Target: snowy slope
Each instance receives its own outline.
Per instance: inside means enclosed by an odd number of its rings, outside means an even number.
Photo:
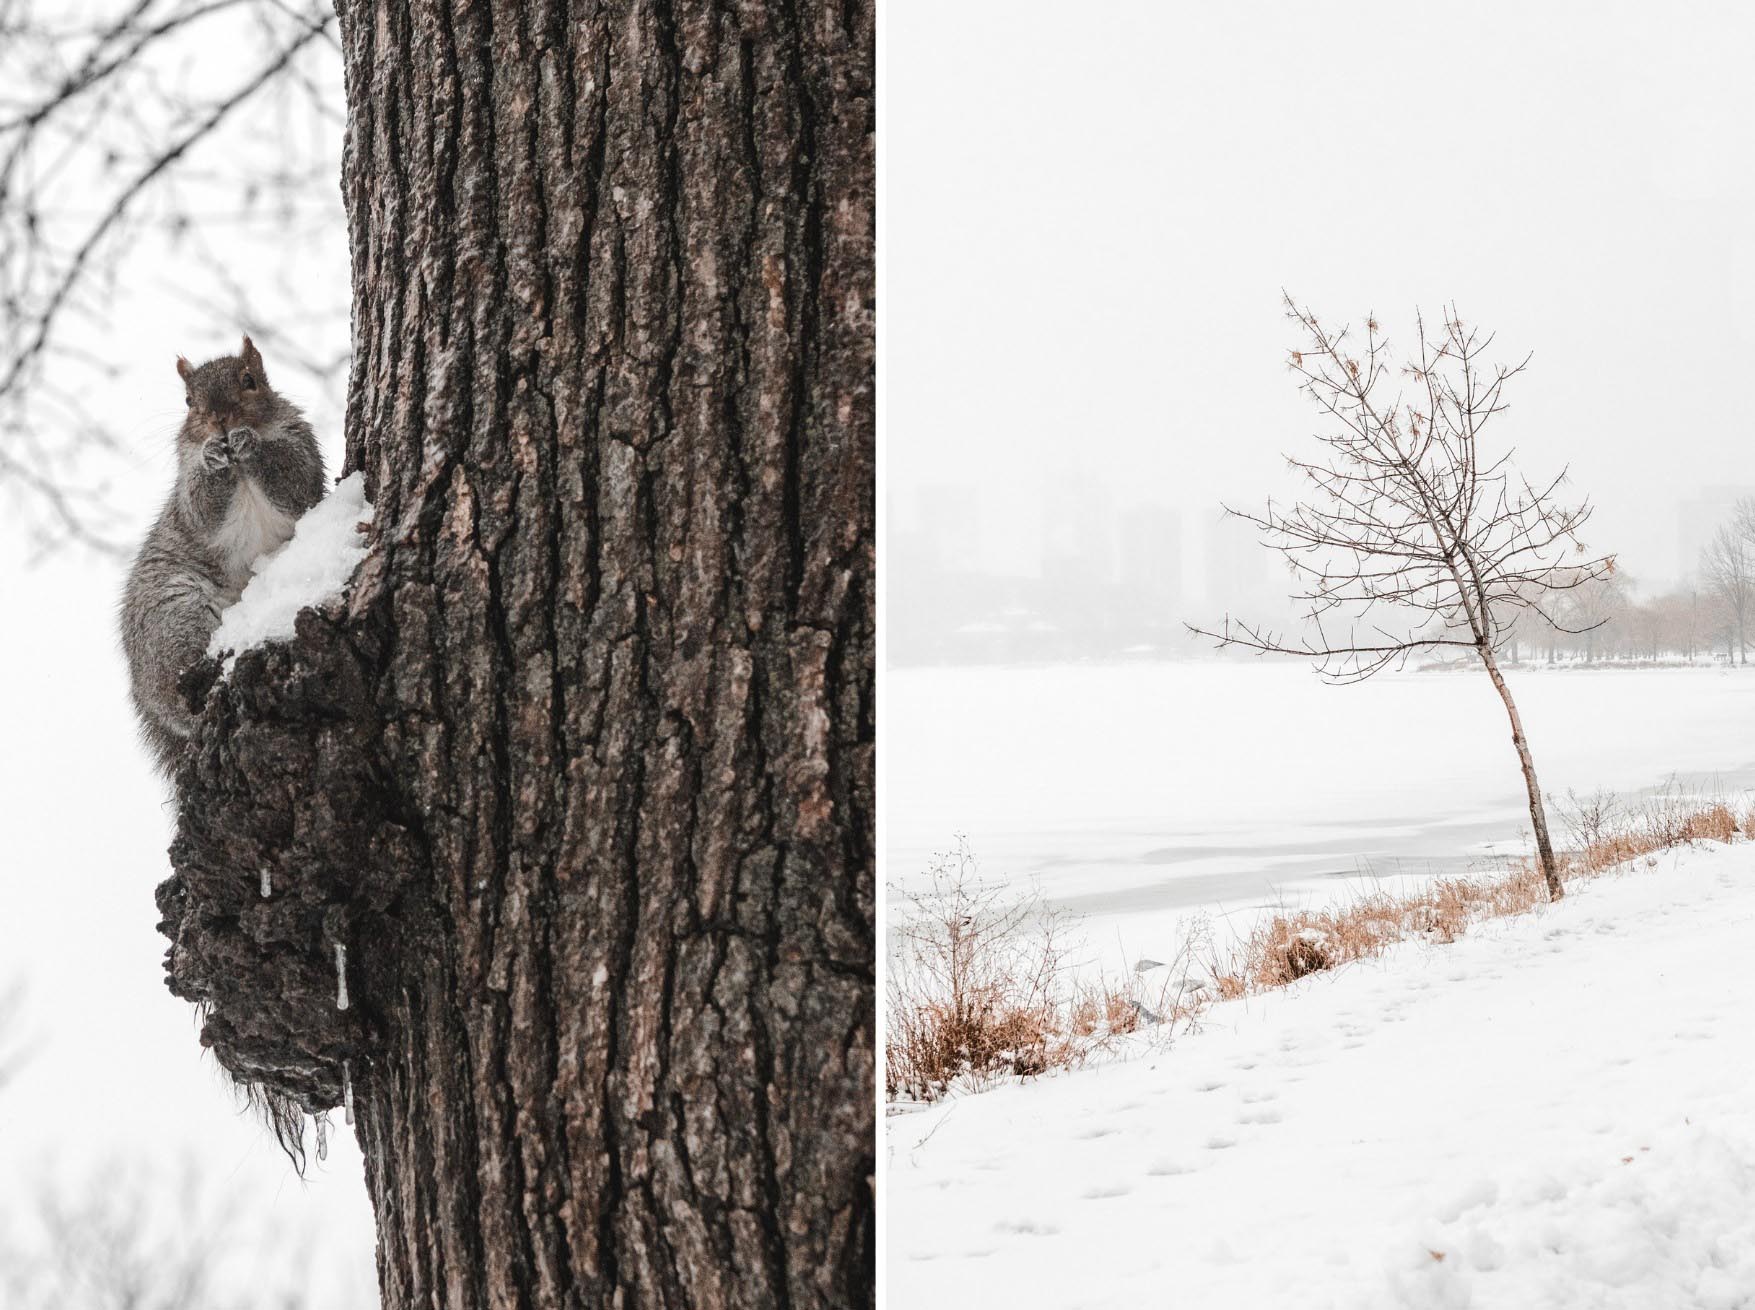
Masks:
[[[1652,867],[1578,887],[1560,907],[1482,927],[1452,946],[1405,945],[1380,961],[1312,979],[1295,991],[1214,1008],[1200,1032],[1119,1063],[960,1099],[888,1121],[887,1275],[890,1304],[914,1306],[1755,1307],[1755,843],[1666,854]]]

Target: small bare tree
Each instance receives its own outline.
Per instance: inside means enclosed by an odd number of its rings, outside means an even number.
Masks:
[[[1286,558],[1310,631],[1298,637],[1226,618],[1220,630],[1191,629],[1225,647],[1312,658],[1327,681],[1360,682],[1421,652],[1454,647],[1474,653],[1504,703],[1524,780],[1541,868],[1551,900],[1563,895],[1531,751],[1497,656],[1521,613],[1533,611],[1568,632],[1551,599],[1613,573],[1612,557],[1589,558],[1577,535],[1591,513],[1588,504],[1564,506],[1557,499],[1565,473],[1538,487],[1514,472],[1509,452],[1487,457],[1478,446],[1484,427],[1505,408],[1504,388],[1528,364],[1488,365],[1483,358],[1494,340],[1447,311],[1435,337],[1419,319],[1416,351],[1403,363],[1395,360],[1375,318],[1366,319],[1361,340],[1348,327],[1333,332],[1288,296],[1284,304],[1307,343],[1290,353],[1289,365],[1329,425],[1316,436],[1326,452],[1320,459],[1288,459],[1310,495],[1287,508],[1271,502],[1258,514],[1226,509],[1260,529],[1263,542]]]

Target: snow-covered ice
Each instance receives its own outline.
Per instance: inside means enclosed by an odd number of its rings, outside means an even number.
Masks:
[[[356,472],[341,480],[322,501],[299,519],[292,538],[277,551],[262,557],[252,565],[254,574],[237,602],[224,612],[207,648],[210,655],[231,654],[225,663],[228,671],[237,653],[268,642],[289,639],[294,635],[296,616],[306,607],[320,605],[340,595],[367,550],[359,526],[371,522],[372,508],[365,498],[362,474]]]
[[[1085,919],[1085,937],[1109,969],[1127,968],[1140,956],[1171,959],[1187,912],[1201,908],[1220,927],[1249,920],[1258,906],[1351,896],[1375,881],[1464,873],[1501,852],[1527,849],[1527,803],[1502,706],[1487,679],[1477,673],[1406,672],[1347,687],[1325,686],[1302,663],[1210,662],[892,670],[885,679],[885,880],[915,886],[929,856],[965,832],[985,877],[1014,880]],[[1677,776],[1686,788],[1755,786],[1755,672],[1720,669],[1517,670],[1510,674],[1545,790],[1553,796],[1607,789],[1630,796]]]
[[[1574,889],[1561,905],[1479,926],[1453,945],[1404,944],[1380,960],[1313,977],[1294,989],[1214,1007],[1197,1032],[1082,1071],[960,1098],[887,1120],[888,1297],[896,1305],[1434,1307],[1731,1307],[1755,1305],[1755,972],[1747,963],[1755,921],[1755,843],[1677,850]]]

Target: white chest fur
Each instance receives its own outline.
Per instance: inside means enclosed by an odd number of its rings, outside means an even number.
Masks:
[[[254,479],[240,478],[227,513],[213,540],[229,580],[239,589],[250,578],[250,566],[257,558],[282,546],[292,535],[295,520],[272,503]]]

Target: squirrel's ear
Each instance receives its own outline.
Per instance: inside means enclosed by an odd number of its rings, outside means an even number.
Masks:
[[[241,357],[246,366],[253,372],[258,382],[265,382],[266,376],[261,355],[248,335],[244,335],[242,339]]]
[[[178,355],[176,363],[177,371],[179,375],[183,380],[188,381],[193,372],[193,367],[185,357]]]

